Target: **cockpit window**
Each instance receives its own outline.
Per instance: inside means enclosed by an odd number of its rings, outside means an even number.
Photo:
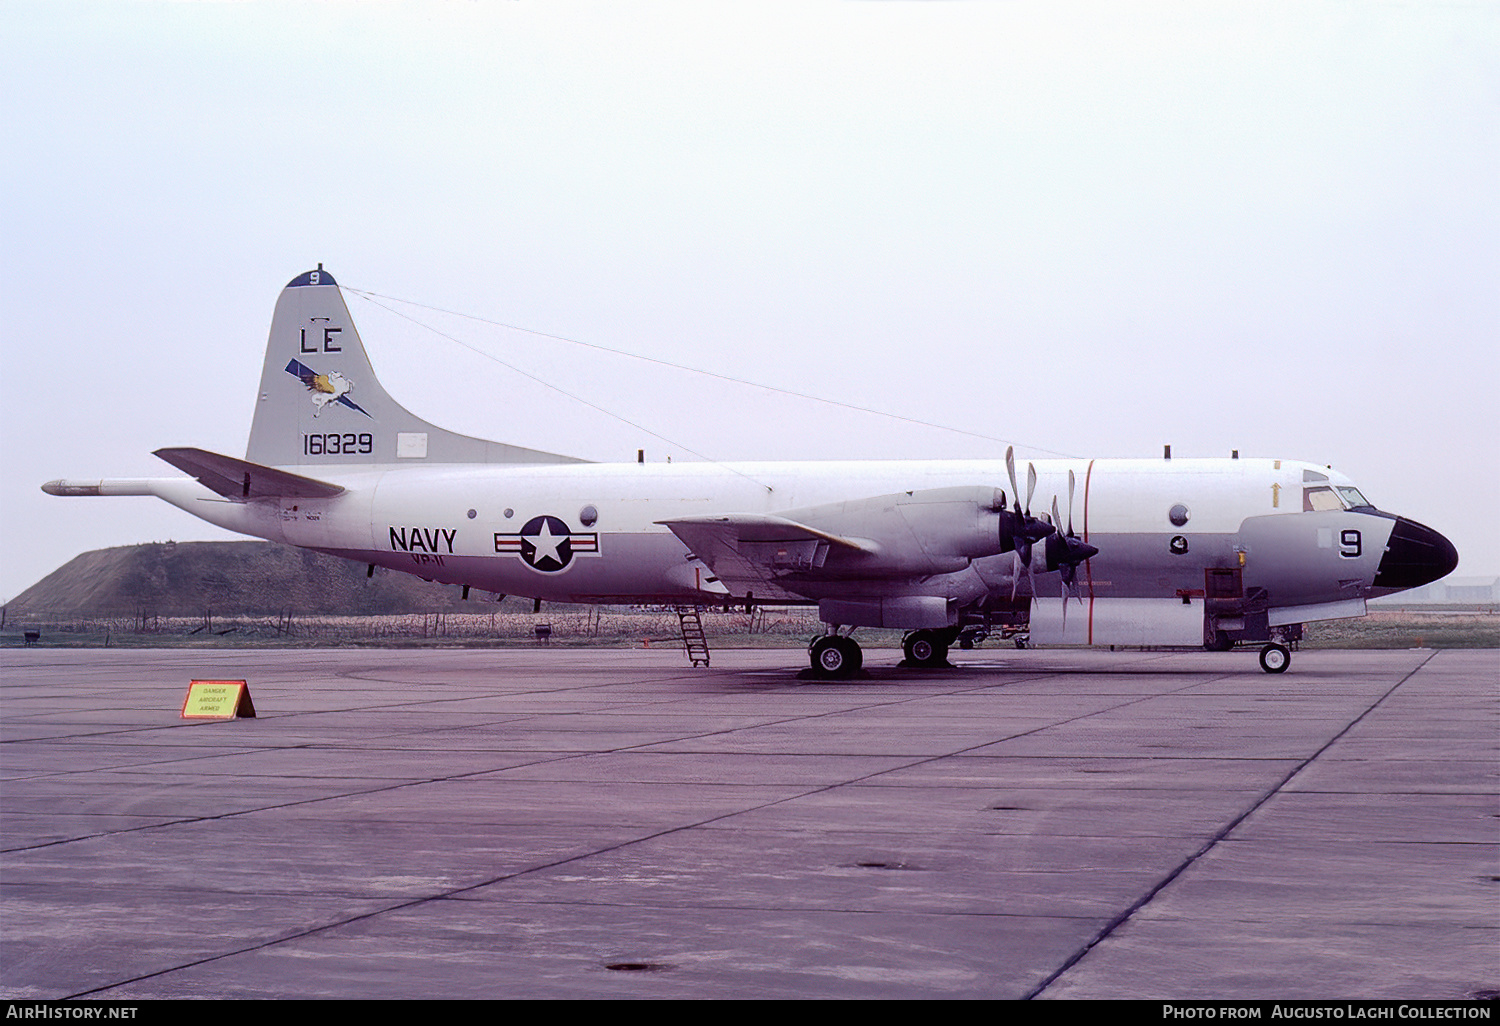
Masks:
[[[1338,490],[1346,505],[1351,508],[1369,507],[1373,509],[1373,504],[1368,501],[1357,488],[1350,486],[1339,486]]]
[[[1332,487],[1325,486],[1310,486],[1304,488],[1304,512],[1321,511],[1338,511],[1344,508],[1342,503]]]

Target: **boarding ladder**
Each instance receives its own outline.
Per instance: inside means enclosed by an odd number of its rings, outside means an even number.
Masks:
[[[676,611],[679,618],[682,638],[686,654],[694,667],[701,665],[705,667],[709,666],[709,650],[701,619],[702,606],[677,606]]]

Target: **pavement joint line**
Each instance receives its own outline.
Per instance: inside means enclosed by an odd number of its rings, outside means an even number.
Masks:
[[[543,907],[627,909],[633,910],[676,911],[686,907],[710,907],[719,911],[779,913],[787,912],[793,906],[762,904],[724,904],[687,906],[660,902],[631,902],[532,900],[513,902],[513,904]],[[1069,922],[1080,921],[1096,921],[1103,918],[1103,913],[1052,914],[1040,917],[1032,913],[1000,911],[976,911],[957,909],[904,909],[901,915],[939,919],[1002,919],[1035,920],[1039,918]],[[798,913],[824,915],[863,915],[878,916],[890,914],[885,909],[832,906],[812,909],[796,908]],[[452,897],[438,900],[482,902],[484,898]]]
[[[166,766],[181,762],[190,762],[250,754],[262,751],[294,751],[308,745],[286,745],[269,748],[248,748],[243,751],[230,752],[224,751],[185,756],[174,759],[165,758],[125,765],[27,774],[5,777],[3,782],[28,781],[102,773],[126,772],[152,767]],[[36,743],[50,743],[50,738]]]
[[[1420,671],[1437,653],[1433,651],[1368,705],[1313,753],[1293,767],[1281,780],[1221,829],[1194,853],[1190,855],[1127,908],[1111,920],[1091,939],[1035,987],[1022,996],[1022,1000],[1031,1000],[1038,997],[1064,974],[1080,962],[1091,950],[1114,933],[1201,858],[1226,839],[1231,832],[1285,788],[1291,781]]]

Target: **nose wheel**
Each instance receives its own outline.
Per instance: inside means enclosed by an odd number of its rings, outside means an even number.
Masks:
[[[1264,645],[1260,652],[1259,659],[1261,667],[1266,673],[1281,673],[1286,671],[1290,664],[1290,651],[1286,646],[1275,643]]]

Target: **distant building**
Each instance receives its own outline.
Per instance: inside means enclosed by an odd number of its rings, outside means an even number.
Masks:
[[[1446,604],[1453,605],[1493,606],[1500,604],[1500,577],[1451,577],[1398,594],[1370,600],[1370,606],[1401,606]]]

